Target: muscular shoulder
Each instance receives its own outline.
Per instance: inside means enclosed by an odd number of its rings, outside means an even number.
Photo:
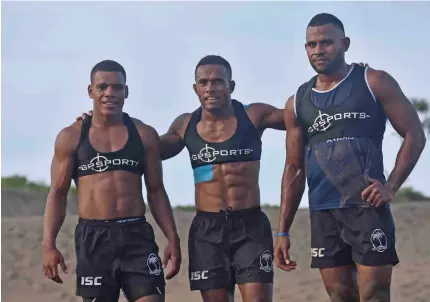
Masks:
[[[183,113],[176,117],[172,123],[171,124],[168,130],[168,133],[175,133],[181,135],[179,136],[183,136],[191,118],[192,114],[193,113]]]
[[[366,76],[370,88],[378,101],[384,101],[384,94],[390,91],[399,89],[399,86],[396,80],[387,72],[383,70],[378,70],[368,67]]]
[[[269,104],[260,102],[256,102],[248,105],[246,108],[247,113],[252,117],[258,118],[262,118],[272,113],[277,111],[281,112],[284,110]]]
[[[75,152],[79,143],[82,125],[82,121],[77,121],[72,124],[62,129],[57,135],[55,142],[55,148],[56,152],[66,153],[69,154]]]
[[[152,142],[155,140],[159,139],[159,135],[155,128],[147,124],[136,118],[132,118],[132,119],[134,123],[135,124],[140,136],[144,143]]]

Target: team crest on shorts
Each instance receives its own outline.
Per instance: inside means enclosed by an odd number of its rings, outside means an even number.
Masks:
[[[266,272],[271,272],[273,268],[272,267],[272,256],[269,250],[265,250],[260,256],[260,269]]]
[[[373,246],[372,250],[375,251],[380,252],[384,252],[387,248],[387,238],[384,232],[380,229],[375,229],[372,233],[370,237],[370,240]]]
[[[157,276],[161,274],[162,270],[161,271],[161,266],[159,258],[156,254],[152,253],[148,256],[147,260],[147,264],[149,271],[150,275],[157,275]]]

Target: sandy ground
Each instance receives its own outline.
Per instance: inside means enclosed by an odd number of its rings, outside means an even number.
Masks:
[[[69,267],[69,274],[61,276],[66,283],[59,285],[45,278],[41,270],[41,253],[40,244],[42,236],[42,217],[19,217],[12,215],[16,217],[2,217],[1,225],[2,239],[1,245],[2,255],[2,298],[4,302],[15,301],[31,301],[35,302],[58,301],[81,301],[74,296],[75,284],[75,263],[73,234],[77,219],[77,216],[68,216],[58,238],[58,245],[64,256]],[[392,294],[392,302],[419,302],[430,301],[430,203],[415,203],[413,204],[393,205],[393,211],[397,227],[397,247],[401,263],[395,269],[393,277]],[[274,301],[290,301],[294,302],[315,301],[329,301],[321,282],[318,271],[309,268],[310,258],[310,234],[308,214],[308,210],[300,210],[298,214],[292,229],[293,239],[291,253],[298,262],[298,269],[291,274],[275,269]],[[187,269],[188,261],[186,244],[189,226],[194,213],[176,212],[176,219],[182,240],[183,264],[179,275],[173,280],[167,282],[167,294],[166,301],[201,301],[199,293],[190,291],[187,276]],[[278,220],[278,213],[274,210],[265,210],[271,220],[273,232]],[[162,250],[166,243],[160,231],[155,227],[159,246]],[[237,290],[236,291],[236,301],[242,301]],[[150,222],[154,225],[152,218],[148,216]]]

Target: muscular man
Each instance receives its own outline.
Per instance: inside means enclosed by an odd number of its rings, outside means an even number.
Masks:
[[[77,288],[76,294],[82,297],[84,301],[118,301],[121,288],[129,301],[148,302],[164,301],[165,285],[163,268],[170,258],[173,266],[166,278],[170,279],[179,272],[181,257],[178,237],[169,200],[164,187],[160,154],[160,139],[156,131],[151,127],[123,112],[124,101],[128,94],[128,88],[126,84],[126,74],[122,66],[116,62],[107,60],[96,64],[91,72],[91,83],[88,87],[88,93],[93,102],[93,116],[83,121],[78,121],[60,131],[56,139],[55,148],[51,169],[51,187],[47,201],[44,220],[43,249],[43,264],[45,275],[57,283],[62,283],[57,267],[59,263],[65,273],[67,270],[63,257],[56,245],[56,238],[65,217],[67,194],[73,177],[78,190],[78,200],[79,221],[75,232]],[[146,185],[148,202],[154,218],[168,240],[162,263],[158,255],[158,247],[155,241],[153,228],[145,219],[146,210],[142,192],[142,174]]]
[[[273,242],[270,222],[260,207],[260,193],[258,181],[261,154],[262,150],[261,137],[265,129],[285,130],[283,115],[284,110],[262,103],[254,103],[247,105],[231,98],[235,85],[230,64],[220,56],[209,55],[200,60],[195,69],[195,83],[193,87],[202,105],[192,113],[181,114],[172,123],[167,133],[161,136],[161,155],[164,160],[174,157],[187,147],[194,176],[196,213],[191,226],[188,241],[190,290],[200,290],[204,302],[224,302],[232,299],[235,284],[238,284],[244,302],[272,302],[273,266]]]
[[[329,14],[318,14],[310,22],[307,28],[305,45],[309,60],[317,75],[299,87],[295,95],[290,97],[286,104],[284,118],[287,131],[286,146],[286,160],[282,184],[282,195],[280,220],[275,249],[275,262],[279,268],[289,271],[291,267],[288,251],[290,244],[288,234],[305,187],[305,160],[308,185],[311,229],[312,260],[311,267],[319,269],[326,289],[332,301],[390,301],[390,286],[393,266],[399,262],[395,246],[395,227],[389,204],[396,192],[411,173],[425,145],[425,137],[418,115],[395,80],[387,72],[366,67],[347,65],[344,55],[350,44],[350,39],[345,37],[344,28],[340,20]],[[387,117],[396,130],[404,139],[393,170],[386,181],[384,175],[382,143]],[[355,289],[352,274],[355,265],[359,276],[359,294]]]
[[[264,302],[272,301],[273,267],[272,269],[273,242],[270,222],[260,207],[260,193],[258,181],[262,148],[261,137],[266,128],[284,130],[283,111],[267,104],[259,103],[245,105],[231,97],[235,87],[230,64],[223,57],[210,55],[204,58],[196,65],[194,90],[200,101],[201,106],[192,113],[184,113],[177,117],[171,125],[167,133],[161,137],[163,158],[168,159],[180,153],[183,148],[187,148],[194,175],[196,214],[190,228],[189,241],[189,273],[191,290],[200,290],[205,302],[220,301],[228,301],[229,292],[238,284],[243,301]]]

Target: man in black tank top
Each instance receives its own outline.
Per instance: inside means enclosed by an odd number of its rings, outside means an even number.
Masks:
[[[194,90],[200,101],[201,106],[192,113],[185,113],[178,116],[171,125],[167,133],[161,136],[163,160],[177,156],[186,146],[194,176],[197,213],[191,225],[188,240],[190,290],[200,290],[204,302],[232,301],[235,284],[239,286],[243,301],[266,302],[272,301],[273,291],[273,242],[270,222],[260,207],[260,196],[258,180],[259,168],[262,149],[261,137],[265,129],[284,130],[283,111],[265,103],[256,103],[245,105],[231,97],[235,87],[230,64],[223,57],[211,55],[204,58],[196,65]]]
[[[325,287],[332,301],[390,301],[391,268],[399,262],[395,246],[395,228],[389,204],[394,195],[412,171],[425,145],[424,132],[415,109],[405,96],[396,81],[387,72],[346,64],[344,54],[349,48],[350,40],[345,35],[341,21],[331,14],[318,14],[309,23],[306,33],[306,48],[310,63],[318,75],[302,85],[294,96],[290,97],[285,106],[285,123],[287,132],[286,151],[287,155],[282,184],[282,195],[279,233],[285,232],[285,236],[278,236],[275,247],[275,263],[283,270],[291,270],[288,252],[290,242],[288,234],[304,190],[306,176],[308,181],[311,228],[311,244],[312,268],[319,268]],[[394,168],[386,181],[383,171],[382,143],[387,117],[404,140]],[[354,280],[355,269],[360,280],[359,293]]]
[[[66,274],[67,270],[62,253],[56,248],[56,238],[65,217],[67,194],[73,178],[78,190],[78,208],[79,220],[75,232],[77,293],[85,302],[94,301],[110,302],[118,301],[121,288],[128,301],[147,302],[164,302],[165,285],[163,267],[170,258],[172,264],[171,269],[165,278],[170,279],[178,273],[181,261],[181,255],[178,236],[169,200],[164,188],[160,152],[160,139],[155,129],[121,111],[128,94],[125,69],[115,61],[106,60],[96,64],[91,72],[91,83],[88,88],[89,97],[93,99],[93,116],[83,121],[78,121],[60,131],[55,142],[55,149],[51,169],[51,186],[47,201],[45,213],[43,241],[43,267],[46,276],[58,283],[62,283],[58,270],[58,263]],[[159,256],[159,249],[155,241],[153,228],[145,219],[146,208],[142,194],[142,174],[146,185],[147,197],[153,217],[169,241],[162,260]]]

